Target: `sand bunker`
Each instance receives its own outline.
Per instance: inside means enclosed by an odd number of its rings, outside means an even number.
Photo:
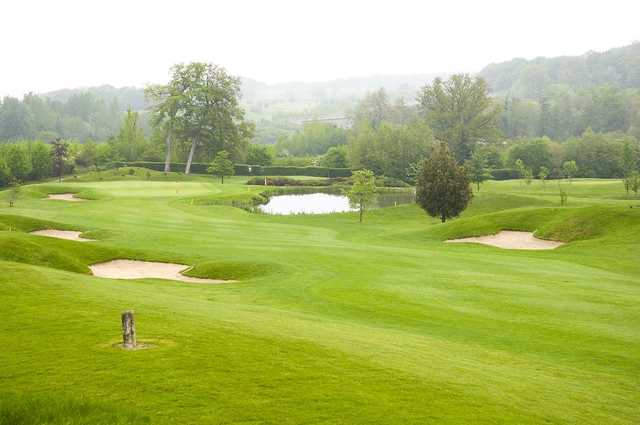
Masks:
[[[214,284],[230,282],[231,281],[197,278],[185,276],[181,273],[191,268],[189,266],[180,264],[153,262],[130,260],[114,260],[108,262],[92,265],[90,268],[94,276],[116,279],[138,279],[151,278],[175,280],[192,283],[203,283]]]
[[[84,201],[84,199],[78,198],[72,193],[65,193],[61,194],[49,194],[47,198],[47,199],[52,200],[58,200],[72,202],[79,202]]]
[[[80,236],[82,232],[74,231],[69,231],[50,229],[41,230],[29,232],[34,235],[44,236],[62,239],[68,240],[72,240],[82,242],[89,242],[95,240],[91,239],[83,238]]]
[[[502,231],[496,234],[478,237],[472,237],[459,239],[447,240],[446,243],[478,243],[506,249],[546,250],[554,249],[564,244],[561,242],[544,240],[536,238],[531,232],[513,231]]]

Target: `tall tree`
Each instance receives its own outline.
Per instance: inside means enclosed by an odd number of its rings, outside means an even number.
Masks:
[[[372,203],[375,198],[376,191],[375,178],[374,172],[369,170],[362,170],[354,171],[352,178],[353,184],[347,194],[351,207],[359,209],[359,222],[362,222],[365,209]]]
[[[458,165],[455,158],[450,152],[446,143],[441,143],[424,162],[417,180],[416,193],[416,201],[431,217],[439,217],[443,223],[450,218],[457,217],[468,205],[473,195],[470,186],[470,181],[464,167]]]
[[[157,96],[156,111],[156,124],[168,119],[171,126],[171,135],[189,142],[190,146],[185,171],[188,175],[197,149],[203,146],[215,154],[224,149],[234,157],[244,156],[244,151],[253,132],[253,126],[244,120],[244,110],[239,106],[240,88],[240,79],[228,74],[224,68],[212,64],[196,62],[188,64],[178,64],[172,68],[172,79],[166,87],[153,89],[152,92],[165,94]]]
[[[495,140],[499,134],[500,106],[489,97],[486,82],[479,78],[472,78],[466,74],[458,74],[453,76],[447,81],[437,78],[433,83],[422,88],[418,95],[418,100],[425,115],[437,139],[447,142],[454,152],[457,159],[461,162],[469,158],[477,142]]]
[[[126,161],[133,161],[142,159],[143,153],[145,151],[147,143],[142,130],[139,124],[139,113],[128,109],[119,132],[117,136],[110,141],[114,149],[118,156]]]
[[[375,129],[384,121],[390,121],[393,114],[393,110],[388,98],[388,96],[384,88],[381,88],[373,92],[368,93],[364,99],[360,101],[355,110],[354,114],[354,122],[366,122]]]
[[[179,101],[185,88],[178,85],[173,79],[168,85],[150,85],[145,88],[145,96],[153,105],[151,122],[153,126],[160,130],[165,139],[165,156],[164,173],[170,172],[171,157],[172,149],[172,142],[178,109]]]

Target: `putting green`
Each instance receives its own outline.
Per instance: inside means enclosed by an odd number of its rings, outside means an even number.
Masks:
[[[574,181],[569,188],[569,205],[560,207],[556,184],[487,182],[461,218],[441,225],[413,205],[374,210],[358,225],[356,213],[310,216],[270,216],[205,202],[251,197],[265,188],[250,188],[237,176],[222,185],[212,178],[168,175],[163,182],[154,173],[149,181],[122,176],[122,180],[51,183],[24,186],[15,208],[7,208],[6,192],[0,192],[0,424],[73,423],[237,423],[632,424],[640,422],[640,201],[626,199],[620,181]],[[157,279],[116,280],[91,277],[88,265],[116,259],[134,259],[191,265],[191,277],[234,280],[231,284],[199,285]],[[513,251],[472,244],[444,244],[447,239],[493,234],[501,230],[537,231],[538,236],[568,243],[551,251]],[[134,351],[118,350],[121,310],[135,309],[139,340],[151,342],[153,349]],[[27,233],[39,229],[76,230],[97,242],[85,243],[34,236]],[[47,193],[76,193],[84,202],[54,202],[46,200]]]

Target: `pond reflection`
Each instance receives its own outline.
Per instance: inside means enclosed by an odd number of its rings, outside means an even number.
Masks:
[[[348,196],[324,193],[277,195],[270,198],[268,203],[258,206],[258,210],[267,214],[282,215],[305,214],[327,214],[331,213],[355,211],[349,204]],[[377,195],[374,207],[386,207],[415,202],[415,195],[410,192],[400,192],[398,193],[386,193]]]

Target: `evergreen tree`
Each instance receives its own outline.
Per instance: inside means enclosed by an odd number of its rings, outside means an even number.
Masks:
[[[449,151],[446,143],[441,143],[432,153],[430,157],[425,160],[418,178],[416,190],[416,202],[431,216],[440,218],[443,223],[450,218],[457,217],[468,205],[473,195],[470,186],[470,181],[464,167],[457,165],[456,160]]]

